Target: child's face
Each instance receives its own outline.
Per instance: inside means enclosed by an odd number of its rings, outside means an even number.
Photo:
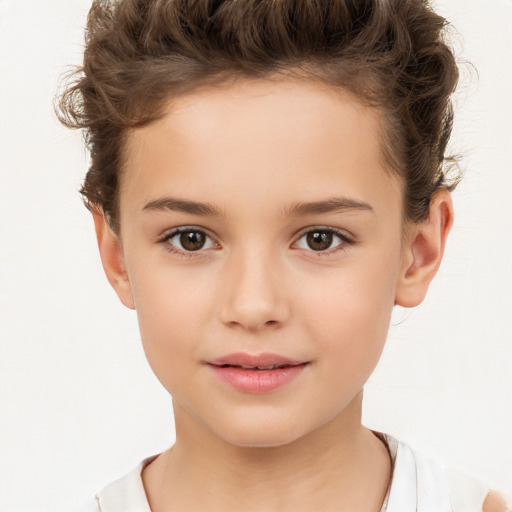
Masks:
[[[125,170],[120,190],[120,215],[123,264],[127,273],[126,287],[119,292],[124,303],[137,310],[145,352],[157,377],[172,395],[178,422],[185,419],[237,445],[270,446],[290,442],[332,421],[353,422],[362,387],[374,368],[383,348],[400,278],[404,268],[402,237],[402,193],[400,180],[385,170],[380,151],[376,113],[347,95],[305,82],[243,81],[223,89],[196,92],[175,100],[169,114],[160,121],[131,133],[127,141]],[[274,354],[261,365],[289,361],[304,364],[288,370],[218,369],[221,362],[241,363],[230,354]],[[173,200],[201,202],[218,211],[217,215],[173,209]],[[292,208],[298,203],[329,202],[314,208]],[[187,227],[189,234],[170,236],[175,229]],[[331,209],[336,200],[347,204]]]

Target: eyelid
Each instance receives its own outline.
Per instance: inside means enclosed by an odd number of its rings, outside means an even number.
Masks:
[[[356,243],[353,236],[350,235],[343,230],[338,229],[331,226],[311,226],[304,229],[301,233],[296,239],[295,244],[305,236],[309,233],[314,232],[326,232],[331,233],[338,237],[343,241],[341,243],[333,248],[322,251],[316,251],[312,249],[302,249],[308,252],[318,256],[331,255],[338,252],[338,251],[345,250],[350,246]]]
[[[297,240],[304,236],[306,234],[312,232],[318,231],[329,232],[333,233],[343,239],[349,241],[354,241],[354,237],[349,233],[345,230],[331,226],[316,225],[312,225],[302,229],[299,233],[301,233],[297,236]]]
[[[199,257],[212,248],[202,249],[195,251],[189,251],[180,249],[172,245],[169,240],[184,232],[198,232],[202,233],[211,240],[219,249],[220,245],[209,233],[207,229],[196,226],[189,226],[185,225],[176,227],[168,230],[159,238],[158,242],[166,245],[166,251],[186,257]],[[312,249],[302,249],[317,256],[330,255],[346,249],[350,246],[356,243],[353,237],[342,230],[329,226],[310,226],[303,229],[300,234],[296,237],[294,244],[295,244],[310,232],[326,232],[334,234],[343,241],[333,248],[321,251],[316,251]]]
[[[201,227],[193,225],[183,225],[179,226],[165,230],[160,237],[161,240],[166,240],[180,233],[190,231],[195,232],[199,232],[203,233],[213,240],[214,238],[209,232],[206,228]]]
[[[200,256],[204,254],[204,251],[207,251],[212,248],[200,249],[196,251],[189,251],[177,248],[168,241],[183,232],[200,232],[210,239],[218,248],[219,246],[218,242],[209,233],[205,228],[190,225],[185,225],[166,230],[158,240],[158,243],[164,244],[167,251],[181,256],[188,257]]]

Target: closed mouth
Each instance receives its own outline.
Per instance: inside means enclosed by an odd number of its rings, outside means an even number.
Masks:
[[[237,353],[228,355],[206,363],[221,381],[235,391],[250,394],[262,394],[271,393],[286,386],[305,372],[305,368],[310,365],[311,361],[304,362],[290,359],[274,354],[265,353],[254,356],[246,353]]]
[[[207,361],[207,364],[221,368],[238,368],[246,370],[261,371],[267,371],[288,368],[301,365],[306,365],[308,361],[292,359],[278,354],[268,353],[263,353],[256,355],[239,352],[226,355],[213,360]]]
[[[264,371],[289,368],[290,367],[304,365],[308,363],[290,364],[285,364],[275,364],[263,366],[244,365],[228,364],[223,364],[219,365],[213,364],[215,366],[222,368],[238,368],[246,370]]]

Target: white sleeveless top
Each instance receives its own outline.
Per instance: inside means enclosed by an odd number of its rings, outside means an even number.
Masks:
[[[438,462],[414,451],[405,442],[400,442],[390,435],[374,433],[387,444],[391,459],[393,471],[389,489],[380,512],[482,512],[483,503],[490,490],[487,486],[471,477],[445,467]],[[143,460],[128,474],[108,485],[96,494],[96,501],[82,512],[151,512],[142,481],[141,472],[159,455],[154,455]]]

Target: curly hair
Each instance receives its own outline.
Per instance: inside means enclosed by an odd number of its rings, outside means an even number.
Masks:
[[[263,79],[291,75],[328,84],[349,91],[366,104],[382,111],[381,145],[385,161],[404,181],[404,214],[406,219],[419,222],[427,216],[431,196],[440,186],[452,190],[460,179],[453,158],[444,156],[452,128],[453,110],[450,97],[456,86],[459,74],[454,54],[446,39],[448,22],[434,11],[426,0],[97,0],[90,9],[86,31],[86,45],[83,64],[66,78],[66,84],[56,106],[58,118],[68,127],[85,129],[86,142],[91,155],[91,164],[81,189],[86,206],[101,210],[117,233],[119,204],[118,185],[122,169],[123,141],[128,130],[146,125],[162,117],[169,98],[207,86],[215,86],[237,77]]]

